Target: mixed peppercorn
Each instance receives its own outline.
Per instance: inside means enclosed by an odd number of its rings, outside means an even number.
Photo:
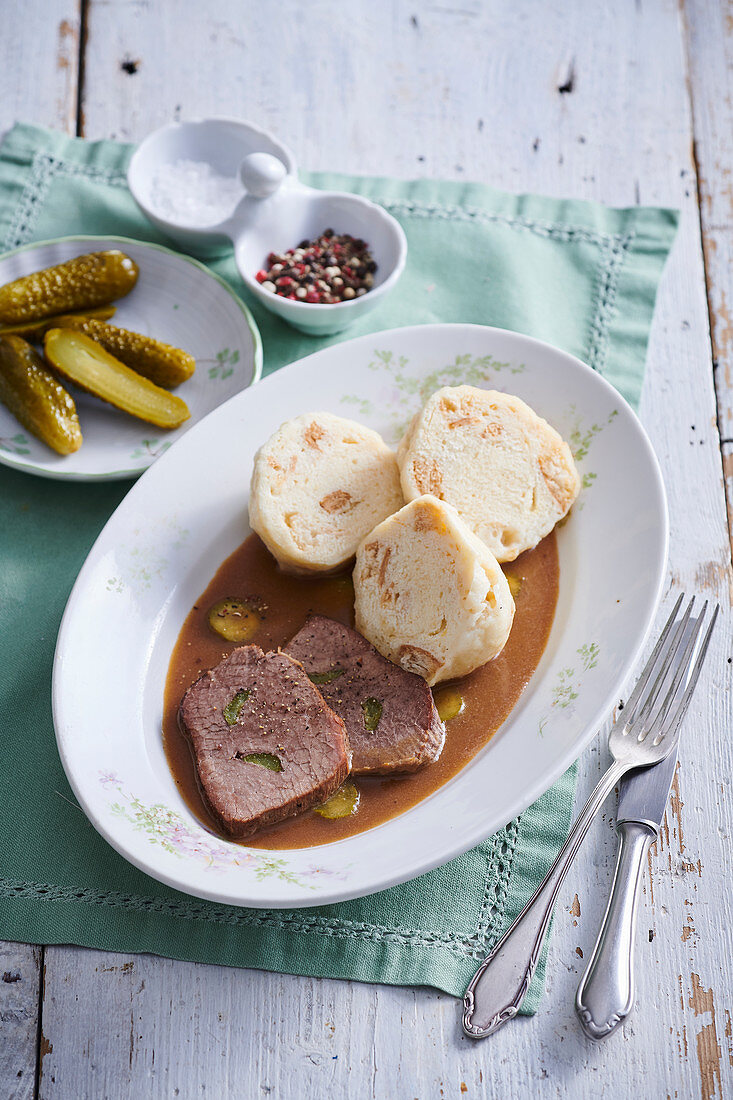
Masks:
[[[333,304],[354,299],[367,293],[373,285],[377,267],[365,241],[347,234],[336,235],[329,227],[315,241],[302,240],[297,247],[282,254],[271,252],[267,258],[267,267],[257,272],[255,277],[263,289],[286,298],[314,304]]]

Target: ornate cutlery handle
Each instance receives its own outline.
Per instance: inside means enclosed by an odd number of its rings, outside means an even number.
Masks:
[[[557,858],[530,901],[479,968],[470,983],[464,997],[463,1031],[471,1038],[482,1038],[492,1033],[516,1015],[528,989],[539,959],[543,942],[558,893],[566,874],[595,814],[620,778],[628,770],[628,766],[615,762],[601,779],[578,818]]]
[[[647,851],[656,837],[655,831],[645,824],[634,822],[621,822],[618,827],[620,842],[611,893],[600,931],[590,961],[578,987],[575,1007],[583,1030],[590,1039],[599,1040],[611,1034],[624,1020],[634,1006],[634,942],[639,893]]]

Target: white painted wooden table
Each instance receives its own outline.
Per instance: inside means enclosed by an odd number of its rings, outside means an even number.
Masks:
[[[715,642],[719,670],[731,654],[729,509],[733,498],[733,234],[733,8],[722,0],[569,0],[311,1],[211,0],[5,0],[0,43],[0,131],[19,118],[86,135],[135,140],[173,118],[228,114],[256,120],[290,144],[303,168],[481,180],[505,188],[595,199],[611,204],[658,203],[682,208],[682,227],[661,287],[641,412],[664,469],[671,507],[671,582],[719,599],[727,614]],[[576,1025],[572,1005],[583,958],[592,944],[608,891],[615,841],[609,814],[593,830],[561,896],[550,955],[548,989],[540,1013],[477,1045],[460,1037],[458,1002],[437,992],[291,977],[73,948],[0,944],[0,1097],[273,1097],[381,1098],[518,1097],[720,1097],[733,1095],[731,851],[731,691],[708,671],[686,724],[677,779],[661,840],[650,857],[640,915],[638,1005],[629,1025],[602,1046],[589,1044]],[[607,759],[604,737],[582,758],[580,796],[590,791]]]

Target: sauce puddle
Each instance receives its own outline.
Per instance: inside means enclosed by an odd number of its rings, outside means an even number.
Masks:
[[[361,796],[358,812],[347,818],[328,820],[311,811],[269,827],[240,842],[245,846],[273,849],[302,848],[335,841],[373,827],[407,810],[447,782],[487,743],[512,710],[540,660],[550,633],[558,594],[559,565],[555,533],[505,567],[507,575],[519,581],[514,622],[508,642],[499,657],[452,684],[465,702],[461,713],[446,723],[446,741],[440,760],[413,774],[380,778],[355,777]],[[196,817],[211,831],[232,840],[218,829],[201,796],[189,744],[177,725],[177,711],[183,694],[202,672],[214,666],[237,647],[212,632],[207,617],[212,604],[228,597],[253,597],[265,610],[262,623],[250,641],[265,650],[284,646],[303,624],[309,612],[317,612],[354,627],[351,571],[324,578],[295,577],[282,573],[258,537],[252,534],[222,565],[186,619],[172,655],[165,687],[163,737],[168,762],[183,799]]]

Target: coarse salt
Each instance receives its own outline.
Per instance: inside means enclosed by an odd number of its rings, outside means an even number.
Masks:
[[[179,224],[194,227],[214,225],[229,217],[245,192],[238,178],[220,175],[206,162],[183,159],[164,164],[157,169],[153,177],[150,195],[150,207],[161,217]]]

